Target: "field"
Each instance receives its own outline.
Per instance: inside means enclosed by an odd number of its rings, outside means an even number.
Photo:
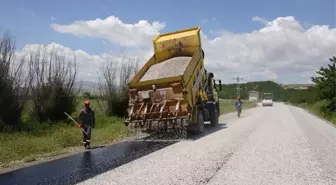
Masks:
[[[0,150],[0,169],[24,162],[30,162],[58,155],[60,154],[83,150],[82,143],[82,135],[79,129],[73,123],[43,124],[25,123],[30,127],[29,131],[10,133],[0,133],[0,143],[1,141]],[[123,138],[129,135],[125,126],[120,118],[103,116],[99,109],[95,109],[98,106],[96,101],[92,101],[92,107],[96,110],[97,115],[96,128],[92,130],[91,146],[96,146],[113,143],[112,142]],[[234,104],[234,100],[225,100],[221,102],[221,114],[235,111]],[[246,101],[244,103],[244,109],[255,107],[257,104]],[[77,108],[78,113],[82,107],[81,103]],[[71,115],[76,116],[76,113]]]

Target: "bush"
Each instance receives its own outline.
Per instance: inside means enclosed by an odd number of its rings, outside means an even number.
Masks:
[[[6,32],[0,39],[0,131],[6,130],[17,129],[20,127],[22,113],[27,97],[30,85],[32,80],[30,74],[31,70],[30,66],[27,66],[26,71],[23,71],[23,67],[22,67],[25,62],[24,60],[20,60],[15,59],[15,52],[14,41],[12,37]]]
[[[123,57],[119,62],[116,60],[108,62],[102,69],[102,76],[99,83],[100,95],[98,99],[99,104],[101,109],[105,110],[105,114],[108,116],[114,116],[123,117],[126,115],[126,111],[128,106],[128,91],[127,84],[132,76],[136,73],[138,69],[138,62],[129,58]]]
[[[93,99],[93,97],[90,92],[84,92],[82,96],[84,99]]]
[[[306,90],[292,90],[288,91],[289,93],[289,99],[288,97],[289,102],[297,104],[299,103],[303,103],[312,104],[316,102],[317,100],[317,92],[316,88],[310,88]]]
[[[128,107],[128,98],[126,92],[118,94],[114,97],[110,97],[112,98],[108,99],[108,104],[106,112],[108,116],[115,116],[122,117],[126,116],[126,111]]]
[[[76,94],[79,92],[75,92],[73,86],[77,75],[76,60],[71,58],[69,59],[59,54],[57,50],[44,47],[40,47],[29,53],[29,61],[34,67],[34,82],[32,90],[32,105],[30,108],[30,114],[33,119],[42,122],[49,120],[55,122],[63,120],[67,118],[64,112],[72,113],[75,109],[77,105]]]

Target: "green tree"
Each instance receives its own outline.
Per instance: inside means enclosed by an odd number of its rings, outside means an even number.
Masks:
[[[273,95],[273,99],[276,101],[282,101],[287,100],[289,95],[286,91],[281,85],[276,83],[272,81],[258,81],[254,82],[251,82],[239,84],[241,89],[240,92],[240,97],[243,99],[248,99],[249,97],[249,91],[254,90],[259,92],[259,96],[262,97],[263,93],[272,93]],[[235,99],[236,97],[237,92],[236,88],[236,84],[222,84],[222,91],[218,91],[220,92],[218,94],[219,98],[228,99]]]
[[[328,67],[322,67],[316,72],[319,76],[310,78],[312,79],[312,80],[316,85],[316,87],[318,91],[318,99],[322,100],[326,100],[329,102],[323,107],[323,111],[334,112],[336,109],[336,69],[335,71],[336,58],[334,55],[333,57],[329,59],[331,63],[332,64],[328,64]]]

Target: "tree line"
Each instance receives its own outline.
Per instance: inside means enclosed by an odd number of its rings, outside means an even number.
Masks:
[[[243,99],[248,99],[249,97],[249,91],[256,91],[259,93],[259,97],[260,101],[263,97],[263,93],[272,93],[273,95],[273,99],[274,101],[278,101],[287,102],[287,101],[299,103],[303,103],[307,101],[310,102],[315,98],[316,98],[316,89],[311,87],[307,89],[300,90],[296,89],[286,89],[284,88],[279,84],[275,82],[271,81],[262,81],[258,82],[251,82],[240,84],[240,97]],[[218,96],[223,99],[235,99],[237,96],[236,84],[222,84],[222,91],[220,91]]]
[[[240,84],[241,89],[240,94],[241,99],[248,99],[249,95],[248,92],[252,90],[258,91],[261,99],[263,93],[268,93],[268,92],[273,94],[273,100],[276,101],[289,102],[295,104],[303,104],[312,105],[316,103],[321,104],[320,108],[322,113],[328,116],[335,116],[336,106],[336,70],[335,72],[336,57],[334,56],[328,59],[330,63],[326,66],[320,67],[320,69],[316,71],[316,76],[311,77],[312,82],[314,82],[315,86],[300,90],[301,89],[284,89],[281,85],[271,81],[251,82]],[[218,97],[224,99],[235,99],[237,95],[236,84],[222,84],[222,91],[219,92]]]
[[[55,48],[49,48],[45,46],[40,46],[22,54],[18,54],[15,49],[15,39],[7,32],[0,37],[0,131],[6,131],[19,130],[23,129],[23,122],[27,121],[31,121],[37,124],[48,122],[55,123],[66,120],[67,118],[64,112],[73,113],[78,105],[78,94],[81,89],[73,88],[78,76],[78,63],[75,56],[66,55]],[[138,69],[138,60],[127,57],[113,59],[105,62],[100,71],[99,78],[99,97],[96,97],[99,103],[99,107],[106,116],[124,116],[128,102],[127,95],[127,83]]]

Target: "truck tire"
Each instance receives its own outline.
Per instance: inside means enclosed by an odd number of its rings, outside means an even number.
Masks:
[[[217,106],[216,105],[211,113],[210,122],[212,127],[213,126],[217,126],[219,121],[219,114]]]
[[[200,110],[198,112],[197,118],[197,122],[195,123],[190,124],[188,127],[188,133],[193,134],[191,135],[196,134],[200,134],[204,132],[204,117],[203,112],[204,111]]]
[[[204,121],[203,110],[199,110],[197,117],[198,117],[197,121],[196,125],[195,123],[196,128],[195,130],[196,134],[200,134],[204,132]]]

